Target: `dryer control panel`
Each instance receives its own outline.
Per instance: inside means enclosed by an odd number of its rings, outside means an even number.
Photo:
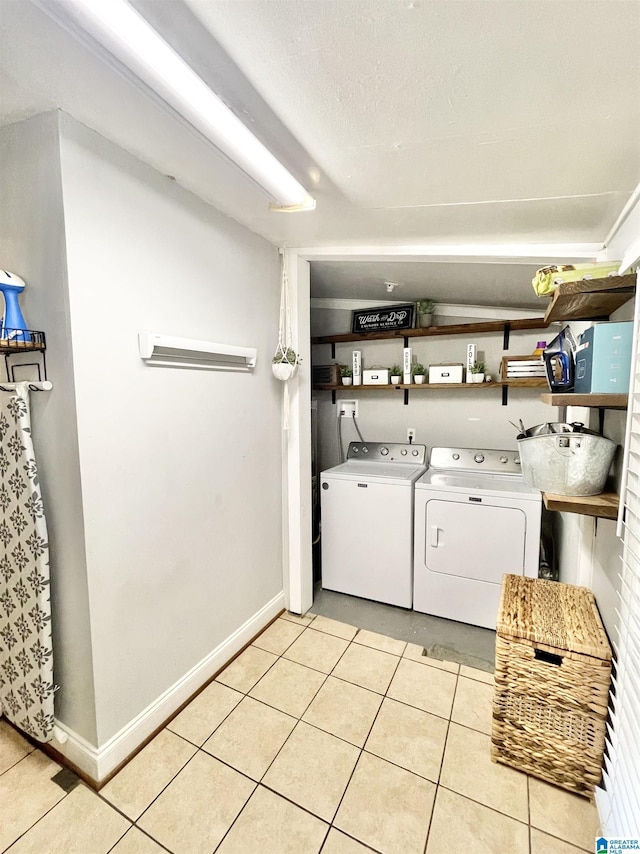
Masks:
[[[370,462],[393,463],[407,463],[413,465],[425,465],[427,460],[427,449],[426,445],[404,443],[350,442],[346,460],[358,459]]]
[[[520,461],[517,451],[509,450],[452,448],[434,447],[431,452],[429,465],[431,469],[443,469],[458,472],[467,471],[481,472],[487,474],[505,476],[522,476]]]

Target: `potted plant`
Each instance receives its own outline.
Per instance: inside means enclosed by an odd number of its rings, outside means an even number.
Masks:
[[[429,327],[432,325],[433,317],[433,313],[435,306],[435,302],[430,299],[422,299],[417,302],[418,320],[419,326],[423,328]]]
[[[485,363],[481,361],[477,361],[473,363],[470,369],[471,373],[471,381],[474,383],[483,383],[485,378]]]
[[[342,384],[346,386],[352,385],[353,372],[352,368],[346,365],[340,365],[340,372],[342,380]]]
[[[300,357],[293,348],[289,347],[283,349],[279,347],[272,360],[272,372],[277,379],[284,381],[290,379],[294,376],[301,361]]]
[[[402,378],[402,367],[396,364],[391,367],[390,371],[391,383],[395,385],[399,384]]]
[[[413,379],[416,384],[420,384],[424,383],[425,377],[425,367],[421,363],[417,363],[412,366],[412,373]]]

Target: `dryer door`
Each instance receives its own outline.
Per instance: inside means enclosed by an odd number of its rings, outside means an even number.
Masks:
[[[524,512],[516,508],[479,503],[433,499],[427,502],[425,510],[425,561],[428,571],[500,584],[504,573],[522,574],[524,570],[526,519]]]

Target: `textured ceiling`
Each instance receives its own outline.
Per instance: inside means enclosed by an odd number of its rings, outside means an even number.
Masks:
[[[640,30],[640,4],[624,0],[527,0],[484,0],[130,0],[318,199],[317,211],[293,216],[268,212],[265,195],[147,91],[74,37],[29,0],[0,0],[0,124],[16,121],[47,109],[62,108],[274,243],[292,246],[368,246],[443,243],[601,243],[640,178],[640,68],[637,47]],[[448,301],[496,304],[486,273],[474,276],[470,264],[458,269],[407,278],[417,288],[421,279],[453,291]],[[355,287],[352,267],[314,262],[314,287],[338,290],[341,275],[345,289]],[[504,267],[494,280],[494,294],[514,305],[525,305],[528,270],[522,290],[510,289]],[[362,267],[359,275],[378,284],[389,274]],[[41,7],[53,9],[55,0],[42,0]]]
[[[186,0],[287,127],[311,155],[321,171],[353,206],[370,211],[399,210],[416,214],[434,206],[487,204],[482,219],[504,231],[504,211],[517,212],[523,203],[542,200],[553,219],[568,198],[581,198],[586,212],[610,194],[617,200],[635,187],[640,177],[640,117],[638,43],[640,14],[637,2],[490,2],[441,0],[394,2],[387,0],[290,0],[281,3],[270,0]],[[477,231],[476,212],[467,211],[469,225]],[[513,225],[519,236],[526,227],[519,221]]]

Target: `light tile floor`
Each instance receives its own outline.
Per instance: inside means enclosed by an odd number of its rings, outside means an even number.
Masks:
[[[595,808],[587,801],[489,760],[492,680],[486,672],[426,657],[420,647],[320,616],[300,618],[288,614],[278,619],[116,776],[98,795],[80,783],[68,792],[52,779],[61,769],[0,720],[0,851],[16,854],[149,854],[168,851],[180,854],[357,854],[369,851],[396,854],[483,854],[489,850],[515,854],[576,854],[592,850],[598,824]]]

